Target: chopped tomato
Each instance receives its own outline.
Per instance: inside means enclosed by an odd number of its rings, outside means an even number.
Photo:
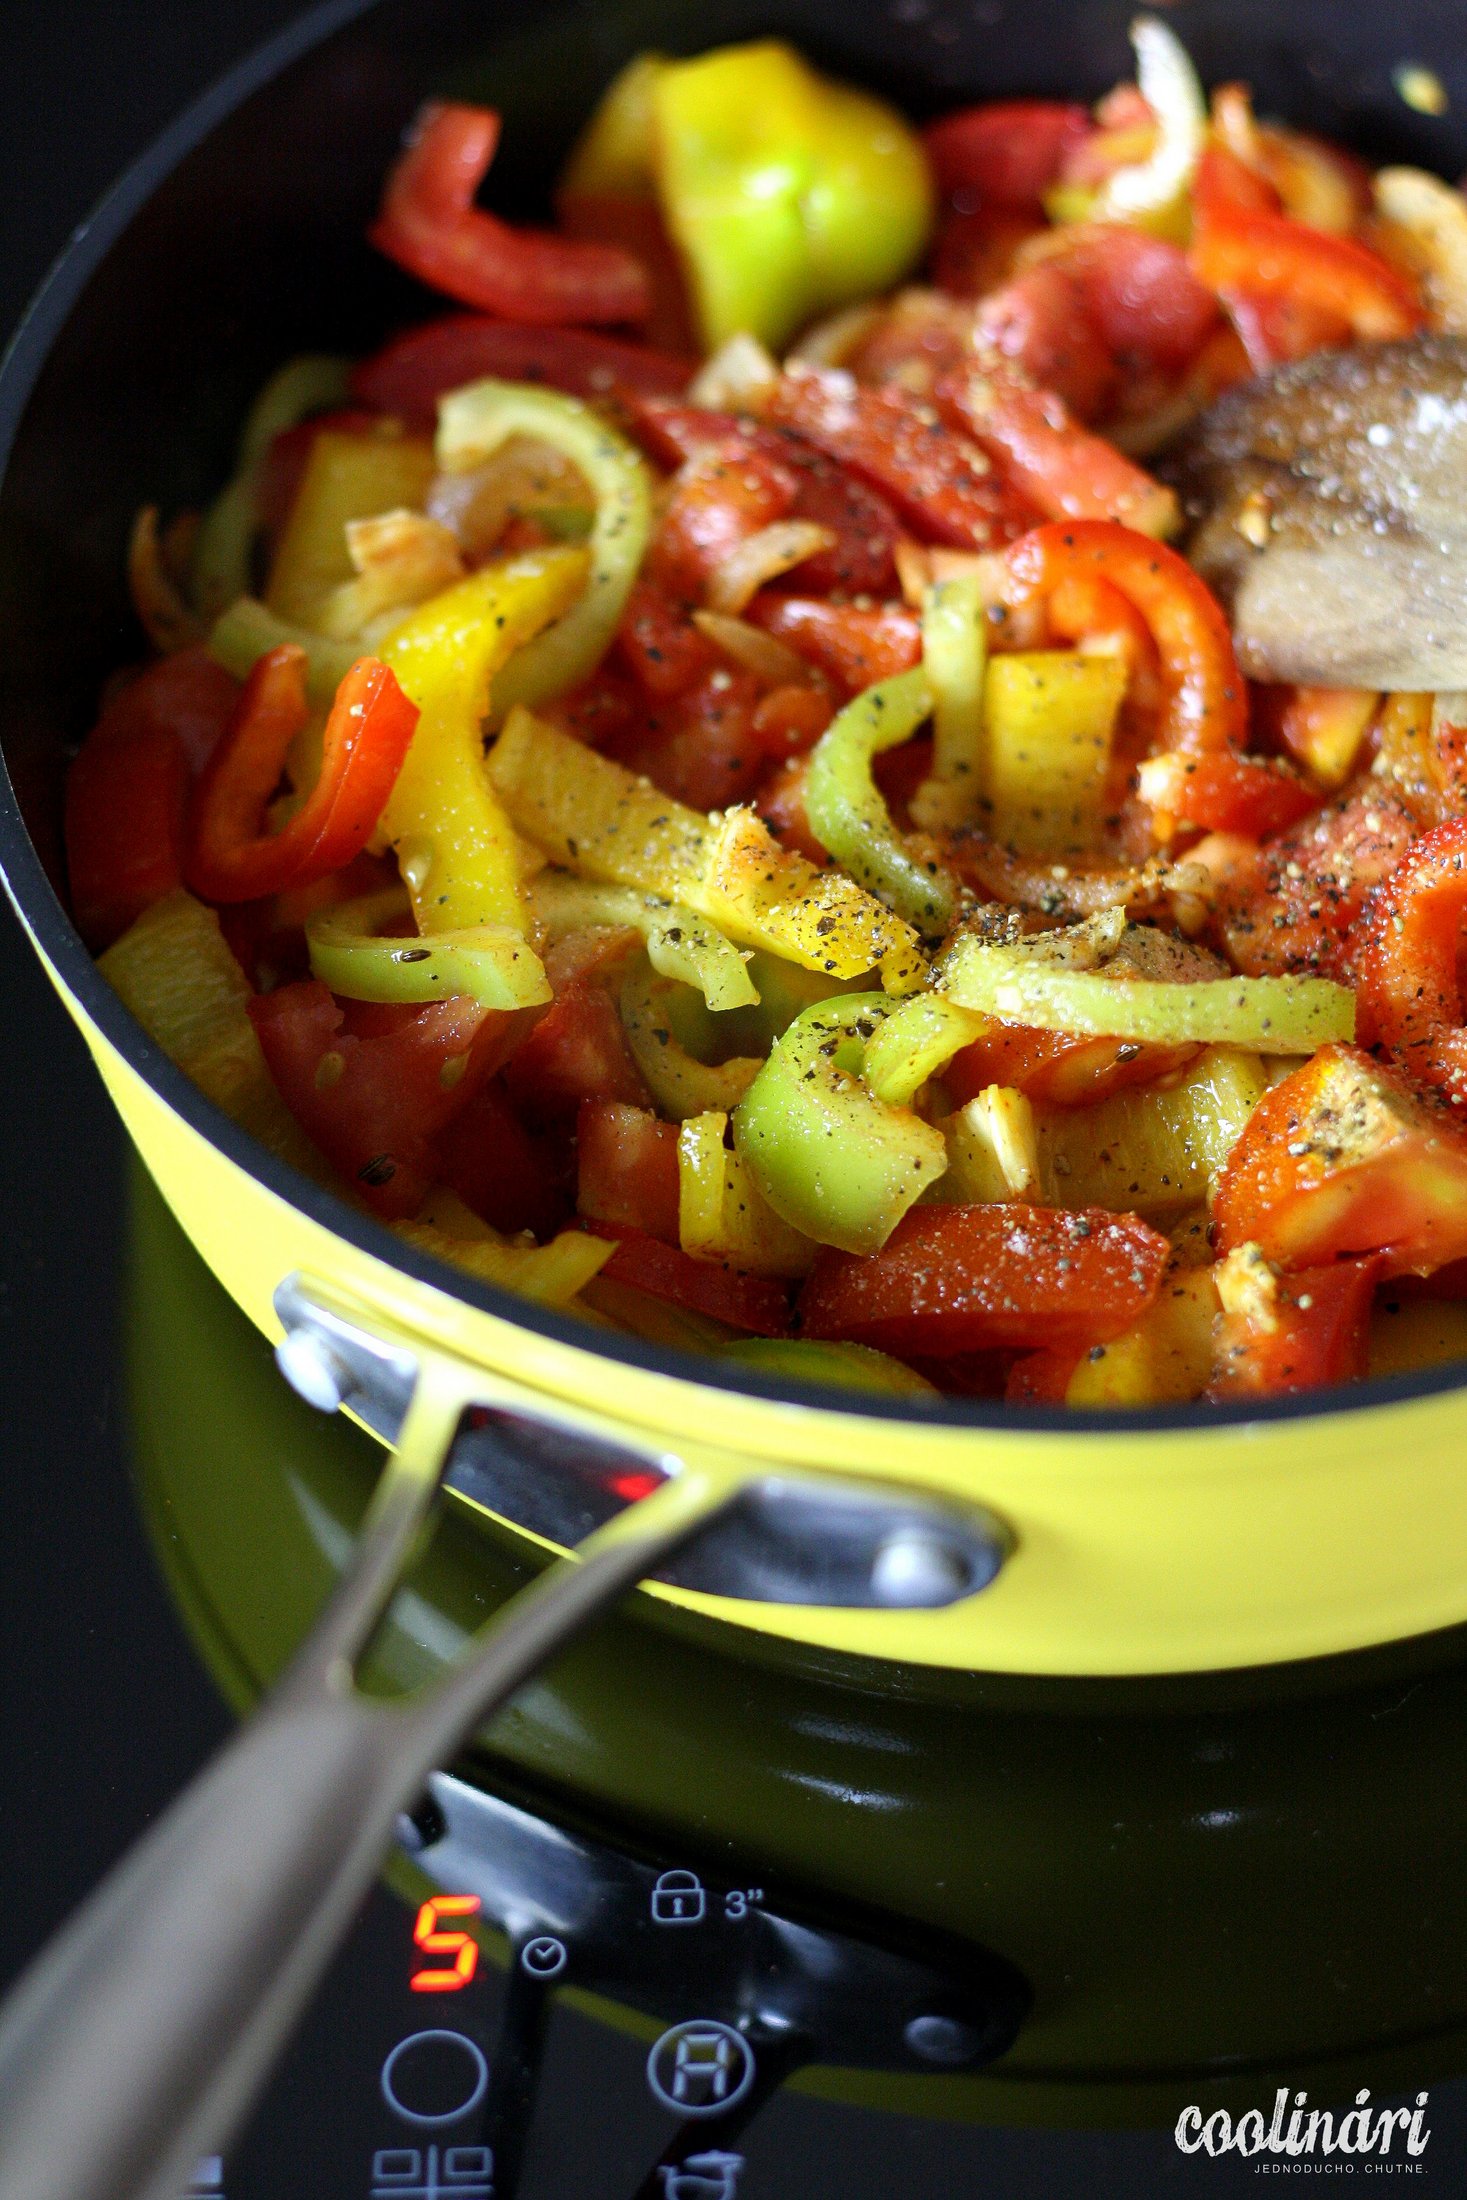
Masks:
[[[834,714],[834,704],[826,686],[801,682],[782,685],[768,692],[757,705],[752,722],[753,734],[767,754],[784,760],[809,750],[826,730]]]
[[[1357,1379],[1366,1373],[1368,1330],[1374,1290],[1383,1265],[1378,1255],[1308,1268],[1275,1280],[1272,1288],[1259,1294],[1259,1304],[1244,1311],[1223,1313],[1217,1324],[1215,1373],[1204,1396],[1216,1402],[1292,1393]]]
[[[755,803],[759,814],[781,845],[799,853],[818,866],[824,866],[829,861],[824,847],[816,840],[809,823],[805,800],[809,769],[808,758],[796,757],[772,774],[760,789]]]
[[[1004,1391],[1005,1402],[1027,1405],[1063,1405],[1080,1357],[1076,1352],[1042,1349],[1024,1354],[1012,1363]]]
[[[670,397],[682,392],[695,369],[695,360],[582,329],[531,326],[472,314],[455,314],[407,330],[355,368],[352,378],[353,393],[364,403],[404,420],[410,427],[431,430],[436,424],[438,399],[448,391],[485,377],[543,384],[587,400],[603,400],[619,391]]]
[[[1221,885],[1213,921],[1232,961],[1243,974],[1337,974],[1350,932],[1370,890],[1391,873],[1421,828],[1413,810],[1386,783],[1373,780],[1307,818],[1234,869]]]
[[[636,407],[635,424],[649,453],[661,464],[676,467],[689,461],[719,458],[735,467],[748,452],[790,481],[794,495],[785,515],[827,527],[836,537],[833,547],[802,563],[801,581],[811,592],[886,593],[895,584],[894,548],[902,530],[890,502],[806,437],[791,429],[692,406],[650,401]]]
[[[1041,1103],[1075,1107],[1093,1104],[1115,1092],[1148,1083],[1186,1067],[1201,1050],[1193,1045],[1165,1046],[1062,1033],[997,1022],[983,1038],[958,1051],[942,1073],[942,1081],[958,1106],[994,1085],[1014,1088]]]
[[[582,1215],[605,1224],[631,1226],[675,1246],[679,1241],[679,1196],[678,1129],[646,1110],[611,1101],[593,1100],[583,1103],[577,1118],[577,1205]]]
[[[378,249],[425,283],[470,306],[509,320],[541,324],[642,322],[651,308],[650,286],[641,264],[622,249],[512,227],[472,204],[499,141],[500,117],[493,111],[456,103],[429,103],[419,112],[405,150],[388,175],[379,215],[367,234]]]
[[[823,1249],[801,1294],[799,1313],[804,1334],[866,1343],[901,1356],[937,1356],[997,1345],[1057,1349],[1108,1340],[1126,1330],[1155,1298],[1170,1252],[1166,1239],[1138,1218],[1094,1210],[1071,1212],[1013,1204],[915,1207],[908,1212],[880,1252],[864,1257]]]
[[[305,801],[279,833],[265,831],[266,806],[277,787],[290,743],[306,724],[305,651],[288,643],[263,655],[245,683],[229,726],[198,781],[190,811],[184,869],[189,886],[209,900],[244,901],[308,884],[351,862],[366,847],[394,784],[418,721],[419,710],[404,694],[393,671],[372,657],[359,658],[341,682],[324,731],[320,774]]]
[[[534,1126],[572,1122],[584,1100],[614,1100],[648,1108],[652,1100],[630,1051],[617,1009],[604,988],[589,977],[575,977],[567,981],[509,1060],[505,1084],[516,1109]]]
[[[199,647],[157,661],[108,700],[70,769],[66,783],[64,830],[73,915],[88,945],[98,953],[128,928],[145,909],[182,885],[185,818],[191,774],[204,765],[230,723],[240,696],[239,684]]]
[[[642,577],[632,586],[618,636],[619,655],[647,694],[659,700],[677,696],[706,676],[721,662],[717,651],[692,622],[684,608],[654,581]]]
[[[1241,749],[1247,728],[1247,694],[1234,654],[1228,622],[1211,591],[1181,556],[1163,544],[1114,522],[1083,520],[1039,527],[1009,548],[1006,558],[1016,608],[1040,599],[1072,575],[1099,576],[1125,596],[1145,618],[1156,643],[1167,696],[1162,716],[1161,746],[1195,756],[1210,750]]]
[[[803,597],[779,595],[767,589],[755,597],[744,614],[750,622],[786,641],[851,696],[876,682],[918,665],[922,651],[920,621],[915,613],[898,604],[868,608]]]
[[[1157,815],[1179,825],[1238,834],[1261,841],[1289,828],[1318,807],[1318,795],[1282,765],[1266,759],[1215,753],[1191,757],[1172,752],[1151,757],[1140,767],[1141,796]]]
[[[1428,1109],[1399,1075],[1355,1047],[1330,1044],[1270,1091],[1257,1106],[1219,1175],[1214,1205],[1215,1242],[1223,1255],[1250,1241],[1285,1269],[1308,1267],[1339,1256],[1378,1252],[1385,1256],[1385,1273],[1425,1273],[1467,1254],[1467,1136],[1445,1109]]]
[[[663,792],[696,809],[710,810],[745,799],[767,767],[767,753],[753,726],[759,686],[749,673],[717,665],[693,688],[655,710],[648,709],[621,730],[602,739],[602,752],[651,779]]]
[[[1467,905],[1467,819],[1452,818],[1439,823],[1410,846],[1361,916],[1362,940],[1357,964],[1361,1012],[1369,1034],[1385,1043],[1415,1078],[1442,1091],[1456,1108],[1467,1104],[1467,1032],[1458,967],[1463,918]]]
[[[1151,535],[1170,531],[1176,517],[1175,495],[1106,439],[1080,425],[1054,391],[1031,388],[1002,369],[946,375],[937,384],[936,399],[948,419],[959,421],[995,460],[1014,490],[1036,513],[1052,519],[1114,521]]]
[[[784,1283],[691,1257],[678,1248],[628,1225],[611,1226],[588,1221],[585,1226],[599,1236],[614,1238],[617,1247],[600,1274],[676,1305],[683,1306],[750,1333],[767,1336],[785,1335],[789,1329],[789,1296]]]
[[[1058,178],[1066,156],[1091,136],[1094,127],[1088,109],[1079,103],[1023,99],[980,104],[948,114],[924,130],[924,143],[941,192],[1019,211],[1042,212],[1044,191]]]
[[[436,1142],[439,1179],[458,1195],[471,1210],[496,1229],[512,1236],[528,1229],[542,1242],[555,1234],[570,1216],[564,1144],[526,1130],[511,1105],[500,1077],[490,1078],[471,1096]]]
[[[648,560],[649,574],[674,596],[690,602],[700,602],[709,580],[742,541],[792,512],[797,487],[791,472],[745,437],[733,436],[689,458],[674,477]]]
[[[768,401],[769,418],[801,433],[883,493],[920,540],[949,547],[982,549],[1010,539],[1026,525],[1027,508],[1007,489],[983,451],[963,433],[944,423],[933,409],[894,384],[876,388],[857,386],[848,375],[796,364],[784,374]]]
[[[650,290],[649,310],[643,325],[649,343],[678,354],[696,349],[696,340],[687,283],[681,261],[667,230],[659,200],[653,195],[628,192],[559,192],[556,207],[559,227],[567,237],[622,249],[643,268]]]
[[[1086,421],[1098,418],[1111,406],[1118,379],[1115,359],[1086,310],[1081,283],[1057,262],[1045,259],[1025,268],[979,304],[977,326],[986,346],[1023,371],[1032,386],[1057,399]]]
[[[440,1001],[418,1011],[395,1009],[368,1015],[345,1009],[320,982],[306,979],[250,1001],[248,1009],[273,1079],[310,1138],[367,1203],[387,1219],[414,1215],[439,1171],[433,1142],[494,1068],[506,1025],[514,1020],[461,997]]]
[[[940,220],[931,255],[932,278],[938,289],[963,300],[981,297],[1009,278],[1016,252],[1032,237],[1044,233],[1042,217],[983,204],[971,210],[950,209]]]

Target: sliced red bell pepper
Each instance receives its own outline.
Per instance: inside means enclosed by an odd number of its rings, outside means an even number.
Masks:
[[[1467,1106],[1467,1031],[1458,966],[1463,919],[1467,911],[1467,819],[1451,818],[1437,825],[1412,844],[1372,898],[1360,921],[1363,938],[1357,965],[1361,1014],[1367,1031],[1390,1049],[1415,1078],[1444,1092],[1456,1108]]]
[[[1027,386],[1017,375],[997,364],[987,369],[944,376],[937,385],[936,400],[946,418],[958,422],[994,460],[1012,490],[1033,511],[1054,520],[1112,520],[1152,536],[1171,531],[1178,513],[1174,494],[1102,436],[1081,425],[1054,391]]]
[[[182,885],[185,820],[191,774],[202,767],[228,726],[239,698],[239,684],[200,647],[157,661],[109,700],[70,768],[65,791],[64,832],[73,916],[88,945],[99,953],[132,924],[145,908]]]
[[[1204,1396],[1215,1402],[1292,1393],[1355,1380],[1366,1373],[1369,1320],[1374,1290],[1384,1264],[1378,1255],[1309,1268],[1281,1278],[1266,1313],[1223,1313],[1216,1329],[1216,1371]]]
[[[985,1036],[959,1051],[942,1072],[943,1083],[956,1105],[962,1105],[990,1086],[1010,1087],[1043,1104],[1075,1107],[1095,1104],[1113,1093],[1147,1083],[1184,1068],[1201,1051],[1197,1047],[1141,1044],[995,1022]]]
[[[835,715],[833,699],[825,685],[793,682],[771,689],[756,706],[751,728],[762,749],[770,756],[783,761],[803,754],[814,746]]]
[[[1361,342],[1406,337],[1424,325],[1424,312],[1411,283],[1404,275],[1356,239],[1313,229],[1282,214],[1227,207],[1212,210],[1200,225],[1191,250],[1191,263],[1199,279],[1231,306],[1236,301],[1278,301],[1335,317]]]
[[[485,377],[542,384],[588,400],[604,399],[619,391],[674,398],[686,387],[697,361],[584,329],[534,326],[469,314],[442,317],[404,332],[355,368],[352,378],[353,393],[365,404],[403,419],[410,427],[432,429],[436,423],[438,399],[448,391]]]
[[[512,227],[474,205],[474,195],[490,165],[499,136],[500,118],[496,112],[457,103],[427,104],[417,116],[405,150],[387,177],[380,213],[367,234],[376,247],[419,279],[468,305],[509,320],[542,324],[643,322],[651,309],[650,287],[643,267],[623,249]]]
[[[556,212],[559,229],[569,238],[622,249],[641,265],[648,279],[651,303],[644,327],[649,342],[672,352],[694,352],[698,344],[683,263],[668,231],[659,197],[628,191],[574,191],[563,188],[557,193]]]
[[[941,192],[1019,211],[1041,212],[1044,191],[1057,179],[1066,156],[1094,132],[1089,109],[1077,103],[1022,99],[987,103],[951,112],[927,127],[922,137]]]
[[[1192,186],[1194,219],[1203,224],[1220,214],[1237,211],[1280,214],[1283,200],[1275,186],[1261,173],[1215,137],[1204,147]]]
[[[1467,1135],[1449,1110],[1424,1106],[1401,1075],[1357,1048],[1331,1044],[1272,1089],[1256,1107],[1218,1176],[1214,1202],[1214,1238],[1220,1254],[1256,1242],[1269,1259],[1292,1271],[1343,1256],[1379,1252],[1386,1256],[1386,1272],[1426,1274],[1467,1254]]]
[[[347,864],[365,848],[397,777],[420,715],[389,668],[369,656],[358,660],[341,683],[325,728],[320,776],[304,804],[278,834],[264,831],[267,804],[276,789],[290,744],[307,720],[304,650],[288,643],[261,657],[244,686],[232,724],[204,770],[191,806],[184,873],[190,888],[208,900],[243,901],[305,885]]]
[[[856,384],[847,375],[811,367],[795,367],[781,377],[767,404],[768,419],[798,431],[885,496],[920,541],[949,547],[984,549],[1009,540],[1027,524],[1028,509],[1006,485],[978,444],[898,386],[869,387]]]
[[[609,1226],[634,1228],[672,1245],[679,1244],[679,1192],[678,1129],[646,1110],[611,1101],[593,1100],[583,1103],[577,1118],[577,1205],[582,1216]]]
[[[789,1333],[789,1289],[781,1282],[698,1259],[637,1229],[586,1221],[583,1226],[600,1237],[616,1239],[616,1249],[600,1273],[614,1282],[620,1282],[755,1335],[780,1336]]]
[[[973,1206],[918,1205],[905,1215],[882,1250],[866,1257],[823,1249],[798,1302],[803,1334],[867,1343],[900,1356],[934,1357],[997,1345],[1026,1349],[1080,1347],[1120,1335],[1156,1297],[1170,1252],[1166,1239],[1138,1218],[1099,1210],[1063,1211],[1014,1204]]]
[[[1242,748],[1247,729],[1247,693],[1235,657],[1227,620],[1214,596],[1184,559],[1160,542],[1111,521],[1080,521],[1042,526],[1012,545],[1005,555],[1018,607],[1041,599],[1069,575],[1098,575],[1129,599],[1146,620],[1157,645],[1166,690],[1157,746],[1193,757],[1206,752]]]
[[[1075,1351],[1038,1350],[1021,1355],[1011,1366],[1003,1393],[1005,1402],[1024,1405],[1063,1406],[1069,1385],[1082,1355]]]
[[[315,1144],[369,1205],[389,1220],[414,1215],[439,1171],[434,1141],[494,1069],[511,1015],[487,1011],[471,1000],[455,997],[416,1011],[399,1008],[347,1009],[318,981],[306,979],[250,1001],[248,1009],[272,1076],[290,1109]],[[465,1067],[455,1076],[450,1065],[461,1061]]]
[[[1213,753],[1190,757],[1172,751],[1148,759],[1141,769],[1141,795],[1154,812],[1164,813],[1176,823],[1207,831],[1221,831],[1263,840],[1287,830],[1319,807],[1319,795],[1280,764],[1268,759]]]

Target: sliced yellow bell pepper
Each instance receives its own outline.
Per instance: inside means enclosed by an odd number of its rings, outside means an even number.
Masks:
[[[771,1377],[826,1384],[867,1392],[901,1397],[937,1399],[940,1395],[935,1386],[902,1362],[874,1348],[849,1342],[778,1338],[740,1338],[721,1347],[721,1356]]]
[[[661,65],[648,78],[654,121],[654,158],[664,219],[686,262],[707,350],[744,331],[778,348],[816,315],[894,285],[920,257],[931,225],[935,197],[925,155],[916,134],[893,108],[863,92],[821,77],[785,43],[767,39]]]
[[[1082,1357],[1066,1389],[1065,1404],[1078,1408],[1126,1408],[1189,1402],[1199,1397],[1210,1379],[1213,1366],[1213,1326],[1220,1306],[1211,1268],[1171,1269],[1165,1274],[1157,1298],[1130,1330]]]
[[[1208,1200],[1211,1184],[1268,1087],[1265,1068],[1257,1053],[1220,1046],[1206,1049],[1177,1084],[1140,1086],[1084,1108],[1037,1107],[1034,1112],[1040,1186],[1045,1204],[1077,1208],[1093,1206],[1150,1216],[1174,1214]]]
[[[522,710],[513,712],[489,756],[489,775],[515,826],[559,863],[586,876],[637,887],[687,904],[738,945],[762,950],[839,981],[879,967],[888,992],[909,992],[924,982],[928,964],[910,926],[836,871],[821,871],[797,854],[780,848],[753,811],[737,808],[712,819],[661,794],[649,783]]]
[[[572,602],[585,581],[586,553],[576,548],[556,548],[487,566],[425,604],[391,632],[378,651],[422,713],[407,756],[383,815],[382,836],[396,848],[422,934],[496,923],[524,933],[526,918],[513,831],[484,767],[482,725],[494,676],[515,651],[534,638]]]
[[[264,602],[277,619],[314,629],[319,612],[334,589],[355,577],[345,534],[346,523],[399,508],[422,508],[434,470],[433,450],[427,439],[385,431],[362,433],[322,430],[314,439],[302,482],[275,554]]]
[[[775,1277],[802,1277],[813,1267],[816,1244],[784,1220],[766,1202],[743,1155],[727,1148],[728,1111],[714,1110],[684,1119],[678,1136],[679,1231],[682,1248],[694,1258],[728,1263],[744,1271]]]
[[[989,661],[984,691],[985,799],[991,836],[1020,854],[1061,856],[1093,847],[1100,823],[1115,722],[1127,685],[1127,670],[1120,657],[1064,650],[1000,654]]]
[[[416,1249],[431,1254],[483,1280],[543,1304],[569,1307],[614,1251],[612,1242],[578,1230],[565,1230],[541,1246],[510,1240],[482,1221],[455,1196],[440,1186],[431,1194],[420,1217],[392,1224],[393,1230]]]

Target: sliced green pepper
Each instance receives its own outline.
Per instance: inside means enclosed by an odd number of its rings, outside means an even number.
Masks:
[[[867,688],[842,710],[816,745],[811,758],[805,796],[807,818],[817,839],[847,872],[929,937],[939,938],[952,924],[956,903],[952,882],[936,864],[913,855],[899,836],[871,772],[872,757],[904,742],[932,711],[932,691],[924,672],[918,668]]]
[[[216,620],[207,644],[211,655],[240,681],[247,678],[258,659],[287,642],[305,650],[307,697],[320,708],[328,710],[343,679],[362,652],[359,644],[331,640],[280,619],[255,597],[243,594]]]
[[[304,355],[286,363],[266,382],[253,403],[242,434],[234,476],[203,516],[192,553],[191,589],[198,611],[210,620],[251,589],[253,552],[259,529],[258,492],[261,469],[276,436],[316,413],[342,403],[348,394],[348,362],[326,355]]]
[[[829,1384],[871,1393],[910,1397],[938,1397],[935,1386],[902,1362],[874,1348],[847,1342],[830,1342],[808,1339],[741,1338],[722,1346],[720,1355],[771,1377]]]
[[[319,912],[305,926],[312,973],[340,997],[376,1002],[427,1002],[454,996],[470,996],[488,1009],[505,1010],[547,1002],[552,996],[543,969],[521,933],[505,925],[486,925],[416,937],[382,937],[381,927],[407,911],[407,896],[398,888]]]
[[[763,1066],[753,1058],[731,1057],[719,1063],[704,1063],[685,1043],[677,1024],[686,1027],[696,1014],[702,1026],[701,1037],[712,1051],[713,1027],[696,992],[658,974],[640,956],[622,985],[619,1009],[634,1058],[661,1111],[676,1122],[714,1111],[731,1111]]]
[[[588,546],[590,561],[586,587],[579,601],[495,679],[493,701],[496,720],[516,704],[532,707],[569,691],[593,670],[613,638],[645,551],[651,527],[651,475],[639,452],[592,409],[574,397],[533,386],[485,379],[449,393],[440,402],[436,455],[441,471],[466,473],[481,464],[515,434],[548,444],[571,460],[589,484],[597,500]]]
[[[553,868],[537,874],[528,891],[532,912],[551,942],[571,931],[593,926],[626,926],[642,933],[653,970],[699,990],[709,1010],[722,1011],[757,1005],[759,997],[749,974],[749,957],[734,947],[721,932],[688,907],[635,889],[584,880]]]
[[[898,1004],[869,1042],[862,1070],[863,1080],[875,1098],[892,1106],[907,1106],[928,1079],[938,1074],[961,1048],[984,1036],[990,1027],[989,1019],[934,992],[914,994]]]
[[[932,773],[912,803],[912,815],[930,830],[960,826],[978,819],[986,792],[984,707],[987,660],[987,617],[982,587],[973,576],[955,575],[926,589],[922,609],[923,668],[933,699],[934,740]]]
[[[905,1212],[947,1166],[943,1135],[910,1111],[885,1105],[868,1092],[859,1075],[868,1041],[896,1004],[887,993],[842,996],[804,1012],[780,1039],[733,1114],[735,1142],[769,1205],[809,1238],[860,1254],[879,1250]]]

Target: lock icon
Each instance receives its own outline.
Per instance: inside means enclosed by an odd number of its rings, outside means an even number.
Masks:
[[[686,1869],[672,1869],[662,1873],[655,1882],[651,1898],[651,1916],[654,1923],[663,1925],[696,1924],[703,1919],[706,1909],[706,1894],[701,1882],[695,1873]]]

